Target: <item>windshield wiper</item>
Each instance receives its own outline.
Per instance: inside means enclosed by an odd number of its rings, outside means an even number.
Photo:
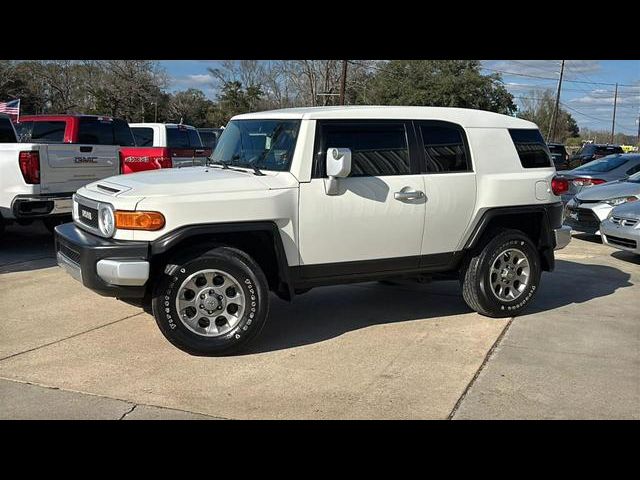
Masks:
[[[208,159],[206,163],[206,166],[215,165],[220,165],[224,168],[222,169],[229,169],[229,165],[225,162],[220,160],[214,160]]]
[[[265,175],[256,165],[252,164],[251,163],[250,168],[254,169],[253,170],[255,175],[258,176],[265,176]]]

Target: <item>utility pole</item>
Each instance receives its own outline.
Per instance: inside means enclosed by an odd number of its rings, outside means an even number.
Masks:
[[[617,99],[618,84],[617,82],[615,86],[614,103],[612,125],[610,142],[612,145],[614,141],[615,127],[615,119],[616,115]]]
[[[346,79],[347,75],[347,65],[348,61],[343,59],[342,64],[342,71],[340,89],[339,105],[344,105],[345,103]]]
[[[562,83],[565,60],[562,60],[559,80],[554,108],[551,120],[547,137],[547,142],[553,142],[555,139],[555,135],[558,113],[561,88]]]

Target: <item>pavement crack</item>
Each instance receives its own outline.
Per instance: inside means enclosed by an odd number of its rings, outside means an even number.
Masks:
[[[138,405],[139,404],[133,404],[133,406],[120,417],[119,420],[123,420],[126,416],[130,414],[135,410]]]
[[[447,418],[448,420],[452,420],[458,409],[483,369],[490,359],[493,353],[504,337],[509,329],[515,317],[510,317],[508,322],[485,356],[483,361],[474,375],[457,401]]]
[[[0,362],[10,359],[14,357],[28,353],[53,345],[76,337],[114,324],[134,317],[145,312],[139,312],[120,319],[88,329],[54,341],[41,345],[19,352],[0,358]]]

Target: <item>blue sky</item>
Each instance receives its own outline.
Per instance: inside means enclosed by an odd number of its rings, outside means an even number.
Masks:
[[[572,114],[580,127],[602,130],[610,130],[613,110],[614,84],[619,82],[618,105],[616,115],[616,131],[634,135],[638,132],[638,118],[640,111],[640,60],[566,60],[563,85],[560,100],[564,108]],[[482,62],[485,68],[484,73],[502,72],[503,81],[508,89],[515,97],[518,104],[526,97],[534,90],[556,89],[561,60],[486,60]],[[171,91],[182,90],[192,87],[202,89],[209,98],[215,98],[216,91],[207,72],[208,67],[216,67],[220,61],[212,60],[170,60],[161,62],[169,74],[171,81]]]

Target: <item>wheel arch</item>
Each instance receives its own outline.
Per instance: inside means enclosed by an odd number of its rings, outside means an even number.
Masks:
[[[562,225],[562,202],[552,204],[531,205],[511,207],[499,207],[487,209],[482,215],[467,239],[463,249],[467,251],[472,251],[486,239],[487,235],[496,228],[513,228],[523,232],[530,237],[540,254],[542,270],[551,272],[555,266],[554,250],[556,243],[554,230]]]
[[[152,272],[157,272],[162,269],[168,260],[177,256],[198,253],[203,253],[218,246],[228,246],[237,248],[247,253],[260,265],[266,276],[269,284],[269,288],[282,298],[289,300],[293,299],[294,292],[289,273],[289,267],[281,236],[277,225],[272,221],[262,221],[258,222],[245,222],[189,225],[175,230],[155,240],[150,243],[150,256],[152,263]]]

